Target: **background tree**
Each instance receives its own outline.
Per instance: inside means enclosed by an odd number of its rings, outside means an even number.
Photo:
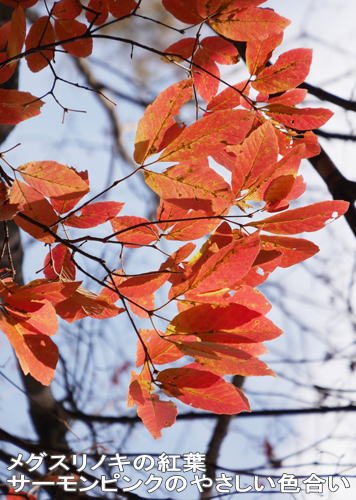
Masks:
[[[74,324],[59,338],[61,355],[59,376],[57,386],[53,388],[57,399],[61,401],[61,407],[66,409],[66,415],[63,419],[58,405],[52,401],[50,391],[41,388],[41,400],[39,405],[34,395],[39,388],[35,383],[35,393],[28,387],[26,388],[32,407],[38,407],[32,413],[34,423],[40,439],[34,438],[34,442],[16,441],[21,432],[3,432],[3,439],[13,444],[15,448],[9,447],[7,452],[3,455],[4,463],[8,463],[9,457],[6,453],[17,453],[19,448],[25,446],[26,450],[31,451],[31,445],[38,447],[33,449],[58,449],[52,443],[41,441],[47,439],[49,424],[42,421],[43,416],[54,418],[50,426],[60,437],[61,445],[59,449],[65,450],[63,435],[63,423],[73,431],[67,434],[67,439],[72,450],[79,451],[86,447],[92,450],[92,459],[96,460],[96,454],[105,450],[125,452],[129,448],[134,453],[141,453],[145,451],[186,451],[185,447],[172,446],[172,437],[167,435],[164,446],[161,442],[154,444],[143,432],[137,428],[137,418],[126,416],[124,398],[128,381],[128,373],[131,368],[133,343],[125,349],[111,322],[105,329],[103,334],[103,322],[90,321],[90,327],[83,324]],[[280,301],[281,310],[284,311],[283,317],[293,321],[292,327],[290,321],[286,329],[295,331],[295,339],[299,333],[303,335],[302,340],[304,344],[306,330],[313,340],[310,345],[313,350],[318,348],[318,357],[310,359],[309,352],[297,359],[290,359],[290,351],[291,339],[284,339],[287,349],[275,353],[275,361],[285,360],[286,364],[280,366],[280,391],[276,390],[276,380],[259,382],[253,379],[251,384],[247,385],[246,390],[252,400],[260,401],[268,395],[267,409],[263,406],[261,412],[255,411],[251,417],[237,420],[238,424],[239,436],[245,436],[246,443],[251,449],[251,441],[256,443],[255,456],[259,454],[265,455],[266,469],[271,468],[280,469],[276,471],[279,475],[281,466],[286,467],[285,455],[289,454],[294,457],[289,436],[290,428],[296,432],[294,424],[286,424],[284,420],[277,422],[273,419],[273,425],[268,421],[263,423],[254,437],[252,433],[249,418],[255,418],[259,415],[279,415],[284,413],[294,415],[293,410],[301,412],[304,420],[307,413],[322,412],[325,423],[325,413],[330,406],[334,412],[336,407],[345,407],[349,410],[353,410],[352,401],[345,389],[350,390],[350,386],[345,387],[342,382],[336,391],[331,385],[335,382],[331,381],[323,386],[315,385],[310,370],[304,372],[308,375],[305,383],[308,387],[303,388],[304,381],[300,379],[300,361],[303,366],[319,366],[310,363],[318,360],[327,361],[326,367],[334,362],[341,363],[346,374],[346,367],[353,369],[351,353],[353,346],[347,347],[347,331],[352,332],[354,314],[352,303],[352,295],[353,281],[342,283],[338,281],[336,287],[330,286],[331,277],[325,275],[326,263],[322,256],[321,267],[318,267],[311,261],[306,264],[305,276],[316,275],[328,282],[328,286],[323,286],[322,290],[327,290],[325,303],[329,300],[337,304],[338,309],[344,316],[343,325],[344,337],[343,346],[340,354],[337,342],[333,343],[329,338],[325,339],[325,333],[318,330],[311,318],[304,320],[293,303],[293,295],[288,285],[288,294],[284,290],[283,282],[286,275],[281,280],[278,276],[275,282],[265,286],[271,297]],[[114,57],[123,57],[122,53],[117,55],[118,48],[115,44],[109,57],[105,57],[107,46],[105,39],[105,44],[98,48],[98,56],[90,58],[90,64],[84,64],[81,59],[76,59],[71,62],[66,59],[61,63],[57,55],[56,74],[57,89],[54,95],[64,107],[61,112],[72,106],[83,109],[91,109],[92,104],[91,98],[84,95],[81,91],[74,95],[72,87],[69,93],[66,86],[60,87],[61,83],[60,78],[75,82],[80,78],[80,84],[99,90],[121,102],[131,103],[136,107],[136,111],[124,112],[114,112],[112,106],[101,94],[93,95],[93,99],[98,99],[96,114],[101,109],[108,119],[107,123],[101,122],[100,128],[112,131],[111,147],[109,150],[107,142],[100,141],[93,143],[90,139],[88,127],[80,140],[80,145],[88,149],[84,161],[95,154],[94,170],[99,163],[101,169],[104,164],[108,165],[108,173],[102,186],[108,186],[110,177],[114,179],[116,174],[115,170],[116,164],[108,151],[121,155],[123,161],[127,162],[126,172],[130,173],[132,167],[130,163],[131,152],[126,152],[126,146],[133,142],[129,140],[135,128],[135,123],[142,114],[144,108],[158,92],[178,76],[172,75],[170,70],[181,71],[177,67],[167,66],[163,68],[166,73],[166,81],[163,81],[161,74],[157,86],[156,69],[157,61],[151,58],[147,64],[146,55],[139,58],[135,47],[132,56],[138,58],[140,64],[127,65],[126,73],[122,74],[115,69],[112,74],[112,66],[102,62],[110,59],[115,67]],[[215,417],[211,415],[188,414],[182,418],[182,428],[186,428],[185,420],[189,419],[190,426],[195,419],[199,422],[195,428],[201,429],[203,419],[217,419],[215,427],[209,424],[200,434],[198,447],[200,451],[205,451],[205,445],[210,439],[209,460],[214,469],[218,462],[218,455],[221,444],[230,422],[230,417]],[[335,197],[352,201],[354,197],[354,183],[346,180],[347,170],[343,176],[334,165],[340,163],[336,154],[333,162],[322,152],[313,162],[316,169],[321,174],[331,193]],[[72,128],[70,137],[64,127],[62,133],[63,139],[60,143],[58,128],[53,134],[57,139],[56,147],[60,146],[68,151],[68,159],[62,163],[78,163],[78,154],[73,145],[76,127],[83,128],[84,116],[64,113],[66,118],[63,126]],[[157,24],[137,17],[134,22],[137,23],[136,32],[145,34],[147,44],[157,36]],[[352,110],[353,101],[344,100],[333,94],[327,94],[318,88],[308,87],[311,91],[319,97],[327,98],[336,104]],[[305,402],[298,408],[291,400],[286,409],[285,396],[290,390],[290,383],[296,395],[294,383],[300,386],[300,397]],[[346,256],[352,243],[345,232],[340,240],[340,254]],[[142,184],[133,177],[135,183],[130,186],[130,193],[137,191],[137,198],[141,199],[145,189]],[[160,37],[166,36],[167,40],[159,48],[164,48],[175,41],[172,31],[168,29],[160,32]],[[153,206],[152,193],[147,193],[143,209],[148,207],[146,213],[141,215],[150,215],[154,210]],[[165,23],[173,21],[158,4],[154,16],[162,16],[159,21]],[[272,405],[270,394],[273,383],[273,392],[280,392],[284,395],[278,401],[280,405]],[[19,161],[13,155],[10,160],[18,165],[27,161],[30,156],[27,149],[25,154]],[[3,374],[14,383],[13,373],[11,369],[11,362],[6,358],[6,369],[10,371]],[[28,240],[26,242],[26,254],[30,260],[37,250],[33,247],[28,248]],[[230,450],[233,450],[235,424],[233,424],[229,436]],[[232,469],[235,465],[235,460],[231,456],[231,451],[227,450],[225,457],[226,463],[233,464]],[[120,26],[120,34],[128,35],[133,31],[127,19],[127,32]],[[270,435],[267,429],[272,429],[275,434],[263,443],[263,434]],[[81,71],[81,76],[73,77],[73,64]],[[352,208],[348,217],[348,224],[354,229]],[[119,317],[119,328],[123,331],[128,328]],[[262,384],[260,390],[263,394],[253,394],[257,384]],[[49,400],[52,407],[49,412],[42,398]],[[276,442],[281,441],[280,448],[289,451],[284,453],[276,449]],[[100,190],[100,181],[104,179],[101,172],[96,181]],[[39,16],[40,12],[34,11],[32,15],[32,22]],[[331,431],[323,440],[338,436]],[[109,360],[107,345],[112,345],[112,354]],[[335,238],[331,234],[329,242],[335,248]],[[89,272],[93,275],[97,275],[97,270],[94,265]],[[304,310],[310,307],[310,295],[307,303],[303,305]],[[109,259],[115,259],[115,253],[104,255]],[[49,81],[53,83],[53,74],[48,70]],[[349,265],[346,260],[343,264],[339,264],[343,270]],[[338,464],[339,458],[331,460],[333,467]],[[350,134],[342,132],[344,137],[348,136],[352,142],[352,130]],[[149,11],[143,14],[153,17],[151,5]],[[330,141],[329,132],[323,132],[326,140]],[[251,467],[250,462],[248,468],[250,473],[259,467]],[[40,131],[40,140],[43,145],[44,132]],[[73,360],[73,348],[76,342],[76,356]],[[341,467],[338,471],[344,472],[343,465],[348,462],[341,462]],[[59,74],[57,67],[61,64],[63,73]],[[244,48],[239,46],[239,51],[242,57]],[[124,52],[128,59],[129,54],[127,47]],[[322,198],[313,193],[316,201]],[[317,313],[318,320],[314,323],[319,323],[321,314]],[[281,382],[283,376],[288,378],[285,383]],[[269,344],[269,348],[274,352],[273,344]],[[298,370],[293,378],[294,366]],[[89,428],[90,436],[83,430]],[[8,380],[4,385],[9,391]],[[78,107],[78,99],[84,100]],[[298,302],[300,297],[295,293],[295,298]],[[325,147],[329,147],[329,142],[325,142]],[[338,291],[339,286],[342,291],[342,296]],[[16,396],[16,403],[19,404],[19,398]],[[140,439],[140,446],[137,445],[137,439]],[[308,460],[315,461],[315,451],[313,458]],[[81,440],[77,438],[80,430]],[[18,141],[12,139],[12,145]],[[329,407],[320,409],[320,405]],[[326,449],[330,446],[326,440]],[[47,82],[42,85],[47,89]],[[118,90],[115,83],[119,81]],[[21,428],[20,422],[15,426]],[[110,30],[108,36],[113,36]],[[19,154],[16,149],[13,154]],[[276,322],[282,327],[282,322]],[[41,416],[37,415],[39,408]],[[337,130],[336,136],[341,135]],[[139,257],[135,264],[138,266]],[[283,53],[287,46],[283,46]],[[38,86],[38,79],[34,85]],[[54,120],[52,115],[49,120]],[[178,437],[179,427],[176,432]],[[148,29],[152,24],[152,30]],[[52,158],[54,154],[48,154]],[[344,304],[346,304],[347,316]],[[35,93],[39,94],[37,88]],[[100,147],[104,148],[102,153]],[[117,417],[119,411],[121,416]],[[288,425],[287,430],[283,428]],[[281,340],[283,346],[283,336]]]

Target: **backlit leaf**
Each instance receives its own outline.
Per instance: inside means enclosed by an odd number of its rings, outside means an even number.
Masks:
[[[22,121],[38,115],[41,107],[44,103],[28,92],[23,92],[16,90],[12,90],[0,89],[0,122],[3,124],[14,125]]]
[[[333,115],[333,112],[328,109],[322,108],[306,108],[300,109],[280,104],[271,104],[266,107],[266,113],[271,117],[289,127],[299,130],[309,130],[318,128],[325,124]]]
[[[47,45],[54,44],[55,40],[55,33],[49,16],[43,16],[36,20],[31,27],[26,38],[26,50],[37,49],[37,47]],[[49,62],[54,58],[54,48],[41,51],[37,51],[26,56],[26,60],[29,68],[32,72],[37,72],[47,66]]]
[[[114,218],[121,210],[125,203],[117,202],[104,202],[98,202],[92,203],[81,208],[79,215],[75,214],[64,220],[64,224],[68,226],[80,228],[90,228],[104,223]]]

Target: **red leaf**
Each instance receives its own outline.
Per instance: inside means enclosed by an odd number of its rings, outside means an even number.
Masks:
[[[10,26],[10,30],[7,50],[9,59],[21,53],[22,48],[25,40],[26,32],[26,20],[24,12],[22,7],[17,7],[13,12],[11,17]]]
[[[157,240],[159,236],[156,226],[148,220],[144,218],[132,216],[122,216],[114,218],[110,221],[115,234],[116,239],[128,247],[135,247],[151,243],[153,241]]]
[[[90,228],[104,223],[114,218],[121,210],[125,203],[117,202],[97,202],[87,205],[80,209],[80,215],[75,215],[75,214],[64,220],[64,224],[68,226],[80,228]]]
[[[190,24],[196,24],[202,21],[196,10],[196,0],[162,0],[163,6],[175,17],[179,20],[185,23]]]
[[[34,188],[45,196],[53,198],[62,199],[71,198],[79,193],[88,192],[88,185],[76,171],[69,167],[53,161],[39,161],[37,162],[30,162],[23,165],[18,169],[21,173],[22,177]]]
[[[173,127],[177,128],[177,123],[174,117],[178,114],[183,104],[192,98],[192,79],[187,79],[173,85],[161,92],[154,102],[146,108],[144,115],[141,119],[138,124],[135,140],[135,148],[134,157],[136,162],[141,164],[145,161],[147,157],[158,152],[168,144],[164,144],[165,136]],[[182,131],[178,127],[177,132]],[[174,140],[175,136],[170,139]]]
[[[279,32],[273,34],[262,40],[256,39],[252,39],[247,42],[246,53],[246,62],[248,70],[251,75],[257,74],[266,64],[270,58],[275,48],[280,45],[283,39],[283,32]]]
[[[268,104],[282,104],[288,106],[293,106],[302,102],[305,98],[307,94],[307,90],[305,89],[298,88],[286,92],[279,96],[270,98],[268,101]]]
[[[289,20],[280,16],[270,9],[263,9],[253,7],[235,11],[231,13],[227,12],[216,18],[211,19],[210,23],[213,29],[218,33],[231,40],[248,41],[263,40],[272,35],[280,33],[290,24]]]
[[[26,50],[36,49],[40,46],[55,44],[55,36],[54,29],[50,20],[49,16],[43,16],[36,20],[31,27],[26,38]],[[34,72],[37,72],[47,66],[54,57],[54,49],[40,51],[26,55],[26,59],[29,69]]]
[[[135,0],[107,0],[110,13],[116,18],[118,19],[128,15],[129,14],[134,10],[137,5],[137,1]]]
[[[275,234],[294,234],[302,232],[309,232],[321,229],[326,223],[339,217],[345,213],[349,207],[349,203],[345,201],[325,201],[310,205],[306,207],[298,208],[281,213],[263,220],[246,224]]]
[[[41,107],[44,103],[28,92],[23,92],[15,90],[0,89],[0,122],[4,125],[14,125],[22,121],[38,115]]]
[[[243,411],[250,411],[248,401],[241,391],[212,372],[198,369],[193,365],[188,365],[181,368],[173,368],[165,370],[159,373],[157,380],[161,385],[162,390],[168,395],[175,397],[184,403],[194,407],[210,411],[217,414],[234,414]],[[194,368],[188,367],[194,366]]]
[[[225,89],[209,101],[207,108],[210,111],[214,111],[226,109],[231,109],[236,107],[240,105],[241,100],[245,100],[243,96],[248,96],[250,86],[247,81],[243,81],[231,87]]]
[[[58,350],[56,346],[47,335],[35,334],[29,331],[17,322],[0,312],[0,328],[5,333],[13,347],[22,369],[25,375],[29,373],[37,380],[44,385],[49,385],[53,378],[55,369],[58,359]]]
[[[76,272],[76,268],[74,263],[71,258],[71,252],[64,244],[59,244],[52,249],[47,255],[44,262],[44,273],[47,279],[57,279],[65,281],[71,281],[75,280]]]
[[[11,203],[19,204],[21,213],[37,222],[46,226],[52,226],[51,229],[54,233],[57,227],[56,224],[58,217],[49,202],[37,191],[31,187],[19,181],[16,181],[11,188],[10,199]],[[41,241],[48,243],[52,243],[55,239],[51,234],[40,227],[24,219],[19,215],[17,215],[14,220],[22,229]]]
[[[74,293],[71,297],[57,304],[56,307],[57,314],[70,323],[74,321],[88,316],[99,319],[110,318],[120,314],[124,310],[117,307],[104,297],[96,295],[80,287]]]
[[[309,130],[318,128],[325,124],[333,115],[333,112],[328,109],[322,108],[308,108],[300,109],[279,104],[274,104],[266,106],[266,113],[271,117],[289,127],[299,130]]]
[[[89,185],[88,172],[84,171],[80,172],[71,167],[69,168],[84,181],[86,186],[84,190],[78,192],[77,191],[70,195],[68,193],[65,197],[57,198],[51,198],[51,203],[54,209],[60,214],[68,212],[74,208],[77,204],[89,191]]]
[[[238,304],[231,303],[224,305],[215,307],[208,304],[202,304],[188,309],[178,314],[171,322],[167,330],[167,335],[172,335],[185,333],[197,335],[200,333],[204,333],[212,331],[227,331],[232,332],[237,328],[247,323],[261,314]]]
[[[55,22],[55,30],[57,38],[61,42],[66,40],[77,39],[67,43],[62,43],[63,48],[70,54],[77,57],[86,57],[91,54],[93,46],[93,39],[87,35],[88,26],[74,19],[57,19]]]
[[[236,152],[237,156],[236,160],[236,164],[232,174],[232,188],[236,196],[239,196],[241,189],[246,189],[252,186],[260,176],[269,166],[277,161],[278,153],[278,144],[276,135],[272,123],[266,122],[251,133],[239,149],[231,148],[231,151]]]
[[[196,0],[197,8],[196,6],[197,11],[202,18],[208,18],[214,15],[225,14],[232,12],[236,9],[240,9],[257,6],[263,3],[266,0]]]
[[[176,419],[177,411],[176,406],[171,402],[166,402],[160,401],[159,396],[155,394],[151,394],[151,383],[145,376],[133,374],[129,390],[129,401],[136,404],[138,416],[139,416],[148,430],[155,439],[161,437],[161,432],[162,428],[172,426]]]
[[[201,45],[208,57],[214,60],[216,63],[221,64],[228,65],[237,63],[239,59],[239,55],[237,50],[235,46],[231,43],[217,36],[211,36],[205,38],[201,41]]]
[[[212,59],[208,52],[203,49],[199,49],[194,55],[192,61],[193,62],[192,73],[194,84],[199,95],[207,102],[218,92],[220,73],[218,67]]]
[[[186,59],[190,59],[195,51],[199,46],[196,39],[197,38],[190,37],[184,38],[172,44],[164,50],[168,54],[175,54],[169,56],[169,61],[180,61],[181,58]],[[180,55],[182,57],[176,57]]]
[[[289,267],[311,257],[319,251],[319,247],[310,241],[302,239],[278,236],[261,235],[261,243],[263,248],[269,250],[276,250],[282,253],[282,258],[279,264],[282,267]]]
[[[233,199],[230,187],[221,176],[208,166],[201,162],[201,166],[190,163],[182,163],[169,168],[161,173],[156,173],[151,171],[145,170],[145,181],[150,187],[154,191],[162,198],[187,210],[192,209],[200,209],[205,211],[219,214],[232,205]]]
[[[79,0],[60,0],[54,4],[52,10],[52,14],[59,19],[73,19],[77,17],[82,12],[82,7]]]
[[[196,161],[219,152],[226,147],[226,143],[233,144],[238,144],[243,140],[251,128],[254,118],[253,114],[248,111],[242,110],[222,110],[210,114],[202,118],[183,130],[181,134],[166,148],[159,158],[159,161]]]
[[[88,10],[86,12],[86,17],[89,22],[95,24],[93,25],[98,25],[103,24],[106,20],[108,16],[109,12],[108,7],[108,0],[90,0],[88,6],[89,10],[90,9],[95,12],[92,12]]]
[[[140,334],[141,338],[144,342],[148,352],[150,360],[155,364],[163,364],[170,363],[179,359],[183,356],[183,353],[177,348],[175,344],[165,337],[163,333],[161,333],[161,337],[155,330],[140,330]],[[144,364],[146,360],[146,355],[141,342],[139,340],[137,344],[136,366],[138,367]]]
[[[251,82],[252,86],[257,90],[261,92],[274,93],[285,91],[296,87],[304,81],[309,72],[312,59],[312,49],[292,49],[279,56],[276,63],[266,68],[259,72],[256,80]]]
[[[9,194],[7,186],[2,182],[0,182],[0,220],[3,221],[11,219],[16,215],[19,210],[19,205],[15,203],[11,203],[9,199]]]
[[[2,3],[11,7],[16,8],[20,6],[20,7],[25,8],[31,7],[37,3],[39,1],[37,0],[1,0],[1,4]]]

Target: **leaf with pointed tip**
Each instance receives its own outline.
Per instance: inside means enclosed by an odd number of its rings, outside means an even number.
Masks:
[[[88,191],[87,183],[74,170],[67,166],[58,163],[54,161],[39,161],[35,162],[30,162],[23,165],[18,169],[26,182],[39,192],[47,197],[63,199],[70,197],[84,191]]]
[[[172,85],[159,94],[155,101],[146,108],[144,115],[141,119],[138,124],[135,140],[135,147],[134,158],[137,163],[141,164],[145,161],[147,157],[160,151],[164,146],[165,135],[174,127],[177,133],[181,132],[182,128],[177,127],[177,122],[174,117],[178,114],[181,107],[192,98],[192,79],[186,79]]]
[[[20,122],[38,115],[41,107],[44,103],[28,92],[23,92],[15,90],[0,89],[0,122],[4,125],[14,125]]]
[[[181,61],[183,57],[183,59],[190,59],[195,51],[198,47],[197,41],[195,37],[188,37],[180,40],[172,44],[165,49],[166,54],[175,54],[169,56],[169,61]]]
[[[231,303],[229,304],[214,307],[209,304],[202,304],[188,309],[176,315],[169,325],[166,334],[170,335],[186,333],[196,335],[211,331],[228,331],[232,332],[237,328],[255,318],[260,316],[260,313],[238,304]]]
[[[63,221],[64,224],[71,227],[84,228],[90,228],[104,223],[116,217],[123,207],[125,203],[117,202],[97,202],[87,205],[80,209],[80,215],[73,214],[68,218]]]
[[[208,342],[203,340],[199,342],[177,342],[176,345],[185,355],[192,356],[201,365],[205,368],[215,373],[222,375],[262,376],[274,374],[266,364],[237,346],[230,345],[222,345],[212,342]]]
[[[303,239],[279,236],[261,235],[261,243],[263,248],[270,250],[274,249],[282,253],[282,258],[279,265],[282,267],[289,267],[311,257],[319,251],[319,247],[310,241]]]
[[[72,254],[70,250],[66,246],[62,244],[58,244],[47,254],[44,263],[44,273],[47,279],[58,279],[62,281],[71,281],[75,280],[76,272],[76,268],[74,263],[71,258]]]
[[[301,103],[305,98],[307,94],[307,90],[305,89],[297,88],[292,90],[287,91],[282,94],[278,96],[269,98],[268,100],[268,104],[282,104],[288,106],[293,106]]]
[[[167,240],[187,241],[201,238],[215,229],[219,222],[214,213],[201,210],[194,210],[189,212],[187,215],[182,217],[183,221],[175,223],[175,224],[168,234],[164,235]]]
[[[252,126],[254,120],[254,116],[251,112],[243,110],[223,110],[216,111],[202,118],[183,130],[181,134],[165,149],[159,158],[159,161],[187,161],[194,162],[223,150],[227,144],[237,144],[241,143],[248,133]]]
[[[37,19],[32,25],[26,38],[26,51],[30,51],[32,49],[36,49],[40,46],[50,45],[55,43],[55,32],[49,16],[44,16]],[[54,57],[54,49],[48,49],[39,51],[26,55],[26,59],[29,69],[33,72],[37,72],[47,66]]]
[[[159,373],[157,380],[161,385],[161,389],[168,395],[176,398],[188,405],[198,408],[210,411],[217,414],[235,414],[244,411],[250,411],[250,407],[246,398],[241,391],[215,374],[209,371],[198,369],[194,364],[178,368],[166,369]]]
[[[110,220],[116,239],[126,246],[129,247],[137,247],[143,245],[149,244],[153,241],[157,240],[159,236],[156,226],[148,220],[144,218],[133,216],[120,216]]]
[[[282,105],[284,104],[272,104],[265,107],[266,112],[270,117],[287,126],[299,130],[306,130],[317,129],[323,125],[333,116],[333,112],[328,109],[322,108],[303,108],[303,109]]]
[[[313,204],[305,207],[293,209],[262,220],[246,224],[250,226],[269,232],[276,234],[296,234],[302,232],[310,232],[318,230],[324,227],[326,223],[339,217],[345,213],[348,209],[349,203],[345,201],[333,200],[335,201],[326,201]]]
[[[51,203],[53,207],[57,212],[57,213],[62,214],[71,211],[77,204],[89,191],[89,183],[88,172],[84,171],[80,172],[71,167],[68,167],[85,182],[86,186],[82,191],[77,191],[70,195],[70,194],[65,195],[65,197],[54,198],[50,198]]]
[[[72,296],[79,286],[81,282],[67,282],[51,281],[47,279],[39,279],[30,282],[22,287],[17,288],[16,292],[11,295],[11,300],[13,304],[16,299],[17,305],[21,304],[21,301],[27,302],[30,300],[42,301],[47,300],[55,305]]]
[[[265,92],[272,94],[285,91],[294,88],[303,83],[310,70],[310,66],[312,61],[312,49],[293,49],[280,55],[277,60],[276,63],[263,69],[262,71],[258,73],[257,78],[250,83],[255,89],[261,92]]]
[[[217,63],[219,64],[228,65],[237,63],[239,59],[239,55],[236,47],[229,41],[225,40],[218,36],[211,36],[205,38],[201,40],[201,46],[209,57]]]
[[[273,10],[252,7],[241,10],[237,10],[231,13],[228,12],[210,20],[209,23],[216,32],[231,40],[244,41],[248,41],[263,40],[272,35],[280,33],[290,24],[289,20],[275,13]]]

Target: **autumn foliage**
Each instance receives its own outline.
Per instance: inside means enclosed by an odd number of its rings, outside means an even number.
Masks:
[[[0,327],[14,348],[22,370],[46,385],[52,381],[58,358],[57,347],[50,337],[57,332],[58,316],[69,323],[88,316],[101,319],[128,313],[137,337],[137,373],[133,373],[127,404],[136,406],[138,415],[155,439],[161,435],[162,428],[173,425],[178,410],[173,400],[222,415],[251,410],[244,394],[224,377],[231,375],[262,376],[274,374],[258,357],[267,351],[262,342],[278,337],[283,332],[266,317],[271,305],[257,288],[277,267],[289,267],[314,255],[319,247],[295,234],[318,230],[347,211],[347,201],[324,201],[292,210],[288,205],[302,195],[306,186],[299,172],[301,160],[319,154],[318,141],[312,130],[321,126],[333,115],[328,109],[302,107],[307,92],[298,86],[307,78],[312,59],[311,49],[296,48],[274,57],[289,21],[272,10],[260,7],[264,0],[162,0],[162,7],[172,15],[172,23],[210,27],[212,35],[205,37],[181,35],[175,43],[158,51],[166,61],[184,65],[187,76],[163,90],[146,110],[138,123],[133,157],[148,187],[160,197],[156,215],[152,220],[127,214],[121,201],[99,201],[100,194],[91,189],[87,173],[53,161],[32,161],[18,167],[0,167],[0,221],[13,220],[19,227],[50,248],[42,267],[44,276],[23,286],[16,284],[12,270],[2,269],[0,284]],[[128,18],[141,6],[134,0],[90,0],[86,9],[78,0],[55,1],[48,15],[38,18],[26,32],[25,9],[38,3],[34,0],[1,2],[14,8],[11,21],[0,28],[0,83],[8,81],[22,58],[26,60],[29,70],[36,73],[52,63],[58,47],[75,57],[89,57],[100,28],[110,20]],[[86,250],[85,242],[113,243],[132,252],[140,246],[159,251],[161,240],[175,240],[177,251],[163,257],[159,268],[137,276],[126,275],[124,268],[110,269],[104,261]],[[1,89],[0,94],[0,124],[15,124],[39,114],[44,102],[27,92]],[[78,263],[77,256],[98,261],[104,274],[94,278],[103,287],[97,295],[81,286],[87,270]],[[250,76],[244,81],[230,84],[220,78],[221,65],[243,64],[244,58]],[[164,332],[155,327],[155,317],[161,317],[164,306],[175,303],[178,313],[168,320]],[[95,235],[90,229],[109,221],[112,229],[105,237]],[[169,292],[164,302],[156,303],[154,294],[163,287]],[[147,319],[147,329],[135,329],[135,315]],[[82,237],[72,238],[70,228],[83,229]],[[236,42],[244,42],[245,54],[239,54]],[[125,179],[116,179],[112,187]],[[180,119],[183,106],[185,120]]]

